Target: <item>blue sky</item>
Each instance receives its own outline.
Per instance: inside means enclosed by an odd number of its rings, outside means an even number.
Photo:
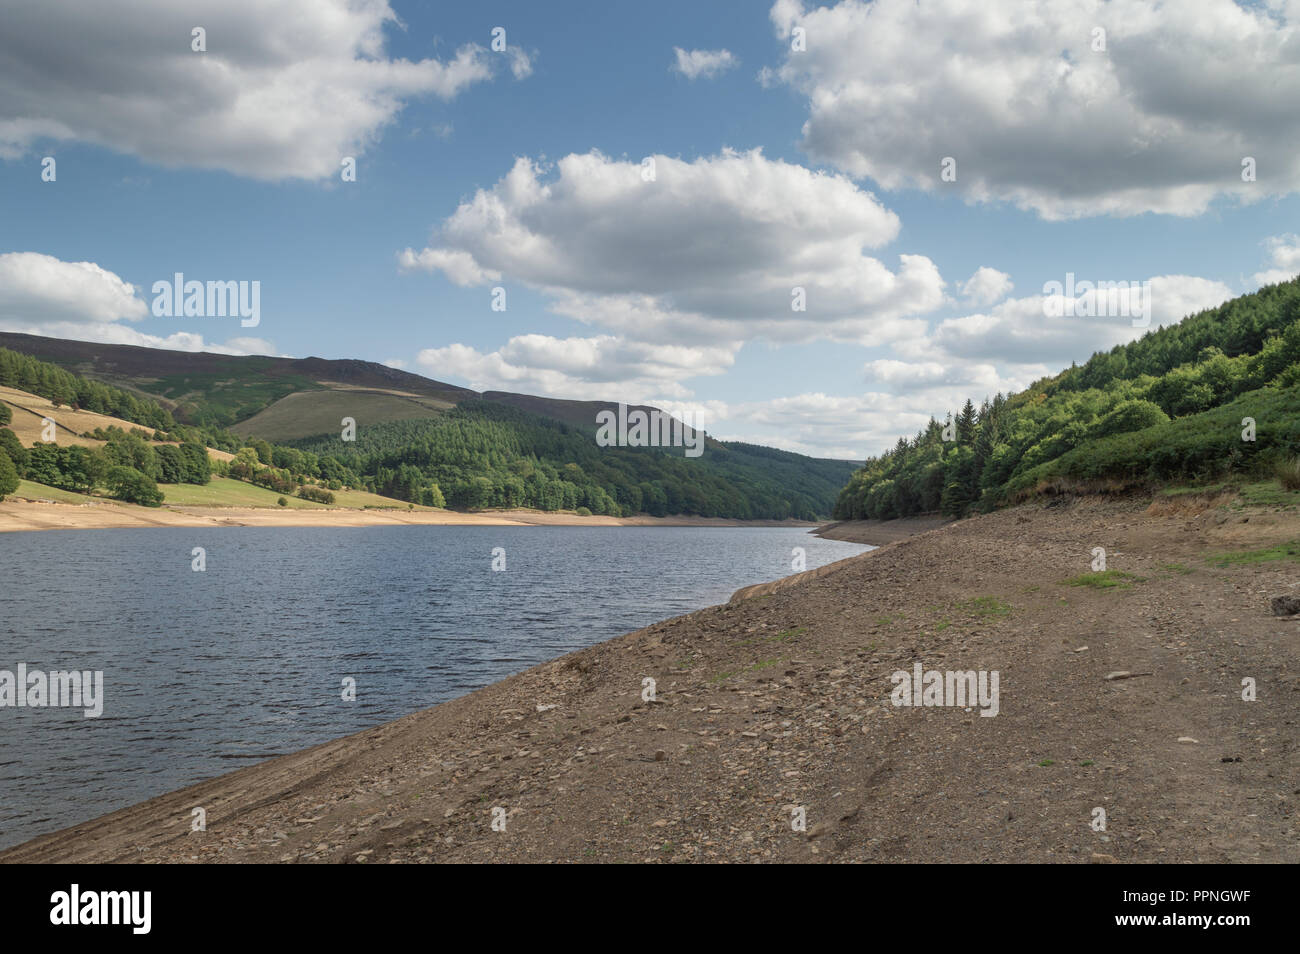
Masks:
[[[176,348],[373,359],[460,385],[566,397],[645,401],[699,413],[712,433],[841,458],[874,453],[963,401],[1016,387],[1141,333],[1126,318],[1045,318],[1041,299],[1050,280],[1151,281],[1151,328],[1300,271],[1296,189],[1300,188],[1296,5],[1194,0],[1169,8],[1136,0],[1023,3],[909,2],[608,4],[303,2],[127,2],[112,12],[61,0],[32,9],[2,0],[0,124],[0,330]],[[261,324],[242,329],[237,319],[150,316],[151,285],[178,272],[191,279],[261,282]],[[339,159],[356,156],[357,182],[339,181]],[[806,288],[807,312],[790,311],[793,285]],[[956,181],[941,181],[940,161],[956,158]],[[206,51],[191,50],[193,26],[206,28]],[[491,310],[492,288],[506,289],[506,311]],[[1244,156],[1256,159],[1257,178],[1241,180]],[[42,181],[43,158],[56,159],[56,180]],[[493,27],[505,28],[505,51],[492,51]],[[640,175],[645,156],[657,158],[653,181]]]

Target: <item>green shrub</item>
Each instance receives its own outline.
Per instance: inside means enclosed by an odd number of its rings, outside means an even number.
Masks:
[[[150,507],[160,506],[164,498],[152,477],[132,467],[123,465],[115,465],[108,468],[104,481],[107,488],[113,497],[124,501]]]
[[[318,487],[304,485],[298,489],[297,496],[303,499],[324,504],[332,504],[336,501],[333,493]]]
[[[1291,457],[1280,461],[1275,466],[1275,474],[1284,489],[1292,491],[1300,490],[1300,457]]]

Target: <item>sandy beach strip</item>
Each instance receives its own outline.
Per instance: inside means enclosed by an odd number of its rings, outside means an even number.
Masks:
[[[313,509],[282,509],[165,505],[157,509],[105,501],[87,505],[8,498],[0,503],[0,532],[48,530],[165,527],[353,527],[418,525],[429,526],[690,526],[706,527],[781,526],[814,528],[815,524],[793,521],[746,521],[685,516],[659,518],[646,516],[623,518],[525,510],[508,510],[467,513],[448,510],[357,509],[345,508]]]

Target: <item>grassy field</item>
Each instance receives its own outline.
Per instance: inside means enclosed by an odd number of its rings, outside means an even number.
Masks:
[[[62,503],[81,504],[102,499],[79,494],[51,487],[26,480],[20,480],[18,488],[9,496],[16,498],[35,500],[49,500]]]
[[[164,505],[207,507],[243,507],[281,509],[277,502],[282,494],[242,481],[215,476],[208,485],[159,483],[158,487],[164,494]],[[285,494],[286,509],[379,508],[409,509],[406,502],[362,491],[343,490],[334,492],[336,501],[333,507]],[[20,479],[19,486],[12,496],[16,498],[78,504],[104,501],[110,498],[83,495]],[[427,511],[433,508],[415,506],[415,510]]]
[[[282,495],[274,491],[242,481],[214,476],[208,485],[179,484],[158,484],[165,497],[163,505],[227,507],[256,507],[279,508],[277,501]],[[372,507],[392,507],[407,509],[406,502],[361,491],[334,491],[336,501],[333,506],[357,508]],[[330,509],[327,505],[305,500],[296,496],[284,495],[288,509]]]
[[[122,419],[87,411],[75,411],[65,406],[56,408],[49,400],[27,392],[7,387],[0,387],[0,399],[12,409],[13,417],[10,427],[25,448],[43,439],[43,418],[48,417],[56,423],[55,442],[63,446],[78,446],[95,447],[102,446],[104,442],[81,436],[82,433],[115,426],[128,432],[141,426]],[[231,461],[235,455],[208,447],[209,457],[215,460]]]
[[[286,396],[252,417],[231,427],[232,431],[241,435],[250,435],[277,442],[325,434],[340,434],[342,417],[351,417],[356,421],[358,429],[380,422],[434,417],[451,407],[450,403],[426,396],[392,391],[344,388],[294,393]]]
[[[42,439],[43,418],[47,417],[56,422],[55,441],[61,445],[84,446],[99,446],[101,442],[79,436],[82,432],[91,431],[98,427],[118,426],[126,430],[139,426],[123,420],[87,411],[74,411],[66,406],[57,408],[47,399],[23,391],[0,386],[0,400],[11,407],[13,419],[9,426],[25,447]]]

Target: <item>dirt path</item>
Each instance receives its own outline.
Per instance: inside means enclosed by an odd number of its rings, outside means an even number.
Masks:
[[[1023,508],[957,523],[885,546],[804,583],[661,623],[538,667],[454,701],[341,740],[250,767],[0,853],[2,861],[669,861],[1086,862],[1098,853],[1126,862],[1298,862],[1300,623],[1270,616],[1269,596],[1300,590],[1300,568],[1290,561],[1215,567],[1206,556],[1300,538],[1300,515],[1217,512],[1149,517],[1141,505],[1085,503],[1053,508]],[[925,667],[1000,673],[1000,713],[992,718],[958,708],[901,708],[890,704],[891,672]],[[1126,587],[1099,589],[1060,582],[1090,571],[1093,547],[1105,547],[1108,567],[1140,576]],[[207,809],[208,831],[189,834],[192,808]],[[806,809],[807,832],[792,831],[793,807]],[[641,701],[644,678],[657,680],[656,702]],[[1240,698],[1245,677],[1256,679],[1258,701]],[[1091,829],[1096,807],[1107,812],[1106,832]],[[505,831],[491,830],[493,808],[505,810]],[[1118,670],[1151,675],[1106,680]]]

